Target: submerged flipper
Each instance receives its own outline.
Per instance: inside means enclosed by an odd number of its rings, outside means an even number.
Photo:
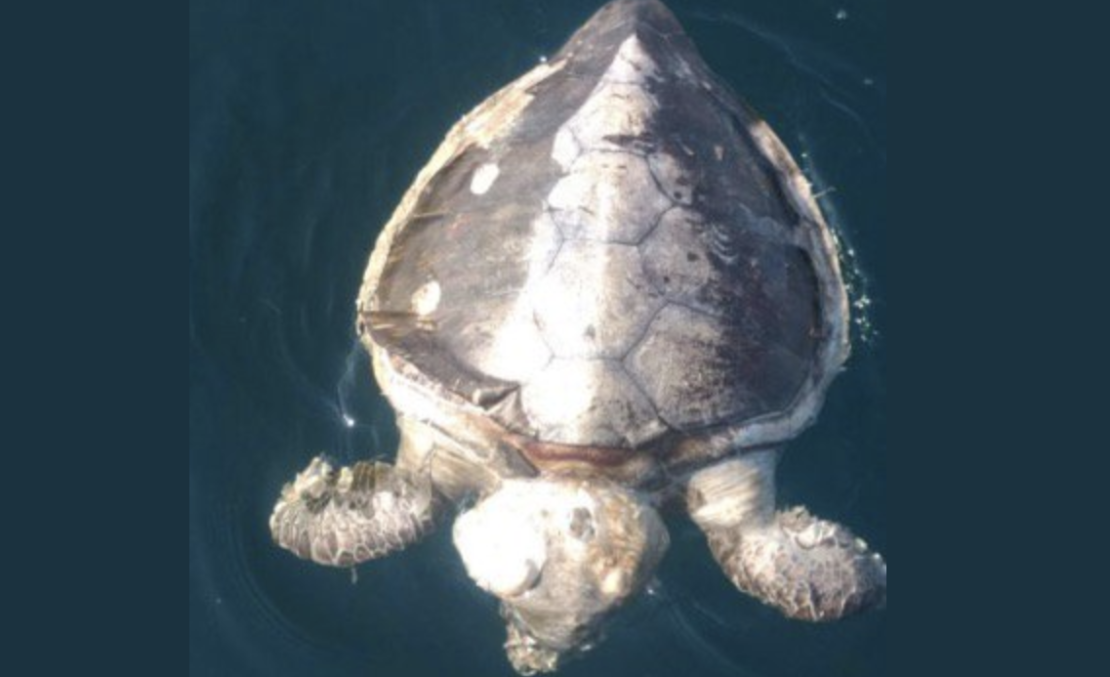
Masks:
[[[348,567],[392,553],[418,540],[432,530],[437,506],[437,498],[429,476],[379,462],[360,462],[337,470],[321,457],[317,457],[290,483],[286,484],[270,518],[271,533],[276,543],[300,557],[328,566]]]
[[[869,551],[865,543],[844,526],[816,518],[801,507],[776,513],[774,521],[760,529],[748,531],[706,530],[711,550],[723,569],[736,586],[745,592],[775,607],[791,618],[814,621],[833,620],[879,605],[886,599],[886,566],[879,554]]]
[[[834,620],[885,603],[887,566],[880,555],[869,550],[866,543],[840,524],[819,519],[800,507],[774,512],[774,470],[778,452],[751,452],[696,473],[689,482],[688,499],[690,514],[707,536],[711,550],[724,572],[739,589],[773,606],[791,618],[814,621]]]

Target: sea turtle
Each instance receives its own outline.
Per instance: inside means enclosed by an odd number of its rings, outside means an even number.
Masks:
[[[658,0],[617,0],[602,7],[555,55],[490,97],[455,125],[409,189],[376,243],[357,302],[357,328],[382,390],[395,409],[402,440],[395,464],[363,462],[339,469],[319,457],[284,488],[269,524],[277,544],[321,564],[347,568],[405,547],[460,509],[452,534],[468,573],[480,587],[499,597],[508,629],[507,654],[518,672],[550,671],[595,643],[610,612],[645,587],[670,543],[658,511],[665,503],[681,506],[704,532],[714,556],[735,586],[796,619],[836,619],[885,602],[886,564],[844,526],[818,519],[802,508],[775,511],[774,472],[783,445],[814,421],[828,387],[849,353],[848,307],[833,238],[800,170],[769,126],[711,73],[673,15]]]

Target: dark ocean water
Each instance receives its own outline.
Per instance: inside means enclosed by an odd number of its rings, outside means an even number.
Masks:
[[[306,564],[271,544],[266,519],[282,484],[314,454],[324,450],[343,460],[392,456],[398,436],[353,333],[353,303],[370,247],[398,199],[455,119],[556,48],[601,2],[597,0],[439,0],[314,2],[286,0],[192,0],[190,37],[190,673],[199,676],[513,675],[501,648],[505,633],[493,599],[472,586],[445,530],[399,555],[361,566],[356,585],[347,573]],[[845,522],[899,566],[887,542],[885,341],[883,332],[886,141],[885,7],[880,1],[674,0],[670,4],[712,67],[769,120],[823,193],[821,203],[843,242],[857,319],[850,367],[833,386],[820,421],[792,445],[779,472],[780,502],[807,504],[821,515]],[[788,621],[735,591],[713,562],[699,532],[681,516],[671,516],[672,546],[651,593],[626,610],[600,648],[560,672],[568,677],[594,675],[886,676],[887,610],[825,626]]]

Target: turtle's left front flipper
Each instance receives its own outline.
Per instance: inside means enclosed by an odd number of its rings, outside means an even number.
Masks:
[[[335,469],[321,457],[317,457],[290,483],[286,484],[270,518],[271,533],[276,543],[300,557],[328,566],[347,567],[392,553],[420,539],[433,528],[439,500],[427,474],[376,462],[359,462],[350,467]]]
[[[845,526],[814,517],[801,507],[775,512],[774,477],[778,451],[749,452],[697,472],[689,479],[687,500],[691,516],[705,533],[717,562],[737,587],[793,618],[812,621],[833,620],[885,604],[887,567],[881,556],[871,550]]]

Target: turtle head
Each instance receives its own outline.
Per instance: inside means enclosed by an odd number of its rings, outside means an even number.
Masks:
[[[634,493],[615,484],[594,479],[540,478],[509,480],[457,519],[453,538],[469,574],[479,586],[503,600],[502,612],[509,627],[506,649],[515,668],[522,674],[555,670],[565,658],[586,651],[596,643],[611,612],[644,587],[668,546],[668,535],[656,511]]]

